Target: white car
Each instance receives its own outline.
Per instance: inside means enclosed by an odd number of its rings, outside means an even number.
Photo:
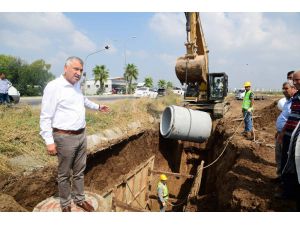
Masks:
[[[8,92],[9,98],[11,102],[16,104],[19,103],[20,99],[20,95],[19,91],[15,88],[16,87],[10,86],[8,90]]]
[[[137,88],[134,94],[134,97],[148,97],[150,95],[150,91],[148,87],[141,87]]]
[[[180,95],[184,95],[184,90],[183,89],[178,87],[174,87],[173,89],[173,93],[176,94]]]
[[[245,93],[245,89],[237,89],[235,93],[235,98],[238,100],[243,100]]]
[[[156,98],[158,94],[156,89],[151,88],[149,91],[150,94],[149,95],[150,98]]]

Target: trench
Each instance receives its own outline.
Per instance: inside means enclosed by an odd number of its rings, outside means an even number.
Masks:
[[[87,167],[85,173],[85,189],[100,194],[100,195],[116,184],[117,181],[151,157],[155,156],[153,169],[157,171],[163,171],[188,175],[189,174],[195,174],[197,167],[201,160],[206,160],[208,151],[205,148],[206,144],[202,144],[190,142],[185,142],[163,138],[159,133],[159,129],[156,131],[150,130],[140,134],[132,136],[127,140],[101,151],[95,153],[88,156]],[[56,165],[51,165],[26,176],[10,177],[6,178],[0,183],[2,192],[13,197],[18,204],[26,210],[31,211],[38,203],[51,196],[58,196],[57,190],[56,173]],[[190,190],[193,179],[179,176],[168,176],[170,200],[174,206],[168,207],[168,211],[182,211],[184,206],[183,202],[186,198]],[[156,190],[159,174],[154,174],[149,184],[148,192],[149,198],[147,206],[147,210],[152,211],[159,211],[156,194]]]
[[[259,118],[254,121],[258,136],[267,140],[262,144],[257,144],[245,140],[238,135],[229,142],[226,152],[216,164],[204,170],[199,193],[196,198],[189,200],[189,207],[185,208],[187,204],[186,200],[191,188],[193,179],[185,176],[168,176],[168,185],[170,201],[174,206],[168,206],[167,211],[179,212],[186,211],[287,211],[294,207],[293,203],[279,202],[272,195],[276,187],[268,181],[275,175],[275,167],[272,150],[266,145],[273,142],[272,125],[269,124],[279,115],[274,112],[275,103],[261,110],[261,115],[268,115],[268,119]],[[108,148],[88,156],[87,167],[85,173],[85,189],[92,192],[102,195],[122,181],[126,176],[150,158],[155,156],[153,170],[185,175],[195,175],[197,168],[203,159],[206,166],[220,155],[226,142],[233,132],[235,125],[231,117],[214,121],[212,134],[206,143],[200,143],[165,139],[160,135],[158,125],[156,130],[147,130]],[[38,203],[51,196],[57,196],[56,165],[52,165],[36,171],[26,176],[1,177],[0,186],[1,192],[12,197],[17,202],[15,206],[9,202],[11,208],[7,209],[1,208],[0,211],[31,211]],[[159,173],[153,173],[147,187],[147,206],[143,210],[152,211],[159,211],[156,193],[157,184],[159,177]],[[133,204],[135,209],[141,209],[140,204]],[[5,205],[2,200],[1,205]]]

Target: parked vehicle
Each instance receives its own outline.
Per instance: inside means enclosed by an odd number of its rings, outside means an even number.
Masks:
[[[151,88],[149,91],[149,97],[152,98],[156,98],[158,94],[157,91],[157,89]]]
[[[184,93],[184,90],[181,88],[177,87],[173,87],[173,93],[175,94],[182,95],[183,97]]]
[[[238,100],[243,100],[243,99],[245,95],[245,89],[237,89],[235,92],[235,98]]]
[[[159,88],[157,92],[159,94],[156,96],[165,96],[166,94],[166,89],[164,88]]]
[[[19,91],[15,88],[16,87],[10,86],[8,90],[9,100],[10,98],[11,103],[15,103],[15,104],[19,103],[20,99],[20,95]]]
[[[137,88],[134,94],[135,97],[148,97],[150,95],[150,91],[148,87],[139,87],[141,88]]]

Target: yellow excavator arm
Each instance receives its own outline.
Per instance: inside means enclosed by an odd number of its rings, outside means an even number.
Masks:
[[[224,106],[224,99],[227,95],[228,89],[228,77],[226,73],[209,73],[208,58],[208,49],[206,44],[202,27],[200,20],[200,16],[198,12],[185,12],[186,20],[186,31],[187,37],[185,45],[186,47],[186,53],[184,56],[177,58],[175,69],[176,74],[181,84],[185,84],[187,88],[184,96],[184,100],[194,107],[201,110],[212,112],[214,117],[222,117],[225,111]]]
[[[187,41],[185,44],[186,48],[186,53],[183,57],[179,57],[176,62],[176,66],[175,68],[176,74],[181,83],[189,84],[192,83],[196,83],[197,86],[199,86],[199,91],[206,91],[207,89],[208,62],[208,51],[205,40],[198,12],[185,12],[186,19],[186,23]]]

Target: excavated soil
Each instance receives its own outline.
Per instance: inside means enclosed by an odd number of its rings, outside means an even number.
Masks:
[[[254,122],[255,140],[253,141],[248,140],[240,134],[243,130],[244,126],[243,121],[237,120],[241,115],[241,101],[231,99],[230,111],[224,118],[219,121],[213,136],[212,136],[209,144],[210,152],[207,161],[210,162],[221,154],[227,142],[228,138],[232,136],[237,129],[237,132],[228,143],[228,147],[217,163],[207,169],[205,179],[205,190],[201,193],[195,206],[197,211],[295,211],[296,207],[295,202],[275,198],[274,194],[279,191],[279,184],[272,183],[271,179],[276,177],[276,172],[274,138],[276,130],[275,127],[275,122],[280,112],[276,107],[278,98],[267,98],[267,99],[255,102]],[[216,204],[209,204],[214,201]]]
[[[113,186],[118,179],[155,154],[155,162],[154,169],[185,174],[194,174],[200,160],[205,160],[205,165],[207,165],[219,156],[227,143],[228,138],[232,136],[237,129],[237,132],[230,140],[224,153],[216,163],[204,171],[201,189],[197,199],[191,203],[190,211],[295,211],[295,205],[293,201],[287,201],[276,199],[274,195],[278,188],[278,184],[271,183],[271,179],[275,177],[276,170],[274,152],[275,121],[279,113],[276,106],[276,98],[270,98],[255,102],[254,123],[256,141],[247,140],[239,134],[243,129],[242,121],[238,120],[241,116],[241,102],[231,98],[229,111],[224,118],[214,122],[215,131],[208,141],[207,146],[193,143],[167,140],[160,137],[158,129],[144,132],[107,149],[89,156],[86,170],[85,181],[86,189],[100,193]],[[32,211],[33,207],[43,200],[53,195],[57,195],[56,172],[56,164],[36,171],[28,175],[8,176],[0,175],[0,211]],[[173,203],[179,205],[167,209],[171,211],[182,211],[181,200],[187,196],[192,180],[184,178],[176,178],[169,176],[169,182],[170,196]],[[153,211],[159,210],[155,198],[156,180],[153,180],[150,196],[151,200],[149,208]]]

